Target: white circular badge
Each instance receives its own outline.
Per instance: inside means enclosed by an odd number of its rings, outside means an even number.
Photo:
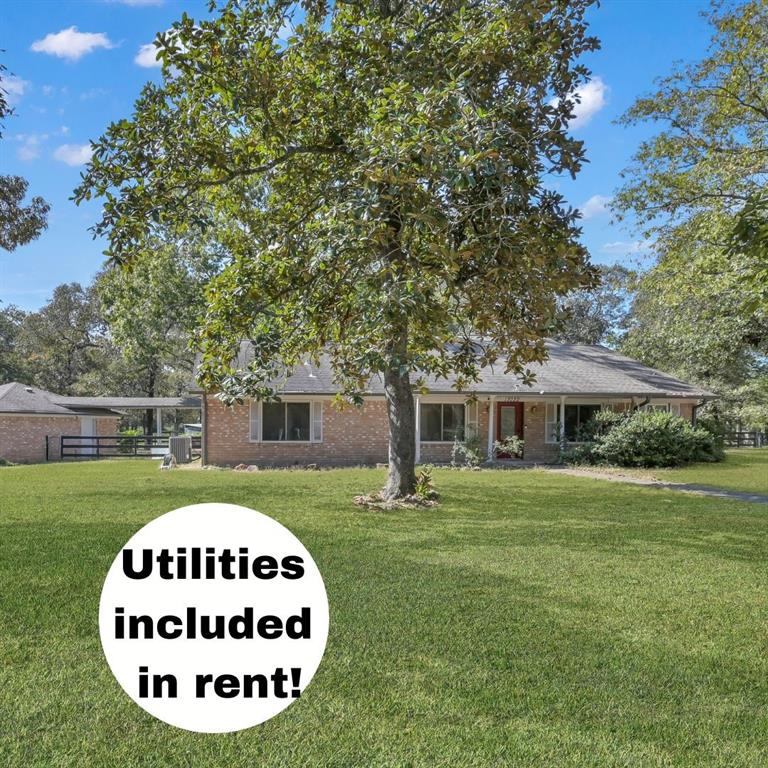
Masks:
[[[320,572],[308,551],[288,529],[266,515],[244,507],[221,503],[207,503],[180,508],[152,520],[131,538],[110,567],[101,595],[99,619],[101,642],[111,670],[127,694],[147,712],[174,726],[197,732],[218,733],[237,731],[262,723],[288,707],[309,684],[324,654],[329,622],[327,595]]]

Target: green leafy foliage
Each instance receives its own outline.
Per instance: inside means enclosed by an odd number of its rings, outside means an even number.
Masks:
[[[765,158],[768,151],[768,98],[765,87],[765,63],[768,50],[768,5],[761,0],[742,2],[714,2],[709,17],[713,32],[708,54],[698,62],[678,64],[671,75],[660,81],[656,92],[638,99],[620,121],[626,126],[652,121],[659,131],[640,145],[614,203],[619,218],[631,213],[658,257],[657,263],[639,282],[622,348],[627,354],[721,393],[732,406],[714,405],[711,410],[731,422],[740,420],[741,399],[736,393],[752,390],[752,382],[766,377],[765,359],[768,354],[768,273],[766,247]]]
[[[424,500],[433,500],[437,498],[438,494],[435,487],[433,473],[433,468],[428,465],[421,467],[416,477],[416,482],[414,490],[414,495]]]
[[[118,441],[118,451],[123,454],[130,454],[134,453],[135,440],[132,438],[138,438],[144,434],[143,430],[134,426],[133,428],[124,428],[119,430],[120,439]]]
[[[456,373],[458,388],[471,388],[480,367],[506,354],[506,369],[525,375],[528,363],[542,360],[559,297],[594,280],[578,238],[577,215],[544,183],[549,173],[577,174],[584,159],[583,145],[566,130],[575,106],[574,93],[589,72],[578,60],[598,45],[586,32],[584,15],[591,1],[457,0],[428,4],[403,0],[305,4],[309,11],[284,44],[278,32],[294,6],[286,0],[223,2],[209,20],[184,17],[158,39],[164,82],[145,86],[132,118],[113,123],[99,142],[75,199],[104,198],[103,216],[94,230],[109,237],[111,259],[123,264],[160,229],[191,242],[211,227],[228,255],[227,265],[209,287],[207,310],[199,337],[203,355],[200,381],[227,402],[271,396],[283,370],[328,352],[341,395],[357,403],[372,374],[384,377],[391,428],[391,473],[402,471],[404,493],[413,488],[413,380]],[[230,364],[242,339],[254,341],[255,357],[244,372]]]
[[[596,440],[593,455],[607,463],[627,467],[670,467],[696,461],[718,461],[724,458],[722,447],[715,435],[703,428],[695,428],[686,420],[672,413],[657,411],[636,411],[620,421]]]
[[[19,337],[26,312],[13,305],[0,309],[0,384],[13,381],[27,381],[27,370],[25,362],[18,348]]]
[[[494,457],[498,458],[502,455],[508,457],[522,457],[524,448],[524,440],[516,435],[506,437],[500,441],[495,441],[493,445]]]
[[[624,332],[624,321],[633,297],[633,289],[637,276],[635,272],[624,266],[617,264],[597,267],[599,283],[595,286],[574,291],[562,298],[558,304],[558,313],[553,338],[563,343],[592,345],[599,344],[615,347],[620,343]]]
[[[28,188],[28,182],[22,177],[14,175],[0,175],[0,248],[13,252],[17,247],[28,243],[37,238],[47,226],[47,217],[51,206],[40,196],[33,196],[26,205],[24,202]]]
[[[47,217],[51,207],[42,197],[34,196],[27,205],[23,205],[28,189],[28,182],[22,177],[14,175],[0,175],[0,248],[10,251],[35,239],[47,226]],[[0,62],[0,140],[2,136],[6,118],[13,113],[13,109],[9,106],[6,93],[2,81],[7,68]]]
[[[457,438],[453,443],[451,455],[451,465],[455,467],[461,467],[463,466],[473,468],[480,466],[487,458],[483,450],[482,441],[478,438],[473,438],[462,440]]]

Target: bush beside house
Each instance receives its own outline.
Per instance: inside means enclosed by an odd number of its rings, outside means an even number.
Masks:
[[[583,464],[612,464],[625,467],[671,467],[693,462],[715,462],[724,459],[722,440],[704,427],[695,427],[688,421],[672,413],[663,411],[635,411],[624,415],[602,410],[586,425],[580,437],[581,444],[563,453],[563,458],[568,463]]]

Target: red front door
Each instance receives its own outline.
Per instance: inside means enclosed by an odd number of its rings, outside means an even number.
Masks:
[[[516,436],[523,440],[523,406],[522,402],[497,402],[496,425],[496,439],[500,442],[509,437]],[[516,456],[503,453],[499,453],[496,458],[515,458]]]

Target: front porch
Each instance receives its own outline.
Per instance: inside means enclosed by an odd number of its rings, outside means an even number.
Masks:
[[[502,393],[480,397],[470,402],[462,395],[424,395],[416,397],[416,463],[447,463],[451,461],[455,439],[476,442],[488,461],[503,467],[502,462],[510,462],[510,466],[554,463],[558,460],[561,445],[574,444],[578,431],[598,410],[608,408],[622,411],[637,407],[670,410],[691,419],[695,401],[652,399],[636,396],[618,397],[570,395],[547,396]],[[494,449],[495,444],[515,435],[523,441],[522,457],[496,457]],[[462,428],[456,425],[463,407]],[[425,408],[430,410],[425,419]]]

